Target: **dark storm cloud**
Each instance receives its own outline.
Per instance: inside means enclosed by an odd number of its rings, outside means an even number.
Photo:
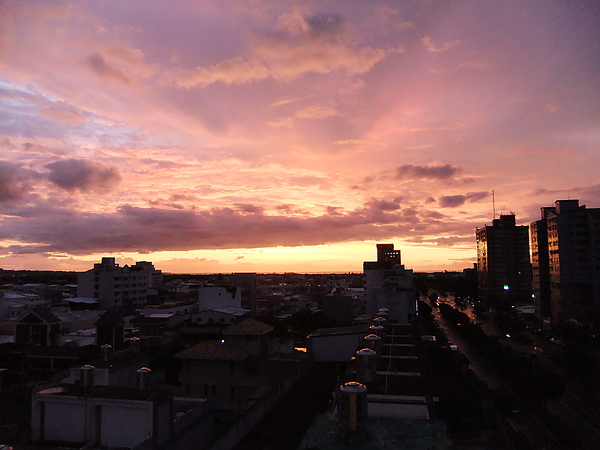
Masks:
[[[129,84],[131,80],[120,70],[116,69],[108,64],[103,56],[99,52],[95,52],[90,54],[86,60],[86,61],[89,66],[100,78],[107,79],[112,79]]]
[[[333,34],[338,32],[343,26],[344,22],[342,16],[337,14],[315,14],[306,18],[306,23],[311,27],[311,32],[317,35],[326,34]]]
[[[368,206],[374,209],[382,211],[395,211],[400,209],[400,202],[402,199],[401,197],[397,197],[390,201],[384,200],[373,199],[367,203]]]
[[[430,211],[414,206],[398,210],[381,210],[381,204],[369,202],[364,206],[348,212],[335,208],[328,208],[326,213],[320,216],[286,216],[268,215],[250,205],[240,209],[226,208],[216,208],[204,210],[193,210],[158,208],[143,208],[126,205],[122,206],[114,213],[84,213],[54,206],[49,203],[36,206],[16,207],[4,218],[0,239],[17,240],[23,244],[13,252],[28,253],[33,246],[40,246],[40,251],[79,254],[103,251],[129,251],[146,252],[170,250],[178,250],[311,245],[370,239],[385,239],[398,236],[411,236],[417,233],[455,233],[459,226],[447,218],[442,220]]]
[[[443,207],[455,208],[456,207],[461,206],[467,202],[474,202],[484,198],[488,196],[488,192],[474,192],[463,195],[442,196],[439,201],[440,206]]]
[[[263,207],[251,204],[235,204],[236,210],[243,213],[250,214],[261,214],[265,211]]]
[[[106,166],[100,163],[85,160],[75,159],[65,159],[48,164],[45,166],[49,171],[48,178],[51,182],[65,190],[72,192],[78,190],[83,192],[94,191],[99,192],[111,189],[122,180],[117,168]]]
[[[24,198],[31,189],[31,184],[32,180],[35,176],[35,173],[27,170],[16,164],[4,161],[0,161],[0,203],[7,202]]]
[[[341,216],[342,214],[343,208],[340,207],[328,206],[326,208],[326,213],[329,215],[337,216]]]
[[[459,173],[460,169],[449,164],[441,165],[418,165],[406,164],[408,165],[399,166],[396,170],[396,179],[416,179],[439,180],[448,179],[453,177]]]

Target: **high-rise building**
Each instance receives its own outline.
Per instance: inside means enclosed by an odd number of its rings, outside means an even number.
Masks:
[[[405,268],[401,263],[401,250],[394,250],[394,244],[377,244],[377,261],[363,263],[365,278],[365,290],[367,306],[367,313],[374,315],[381,308],[387,308],[389,320],[400,323],[409,323],[416,314],[416,293],[413,282],[413,271]]]
[[[538,318],[545,319],[551,317],[551,300],[549,258],[548,235],[548,216],[556,211],[556,207],[543,207],[541,210],[541,216],[540,220],[530,223],[531,252],[532,272],[532,292],[534,304],[534,309]]]
[[[501,215],[499,219],[494,219],[492,226],[485,226],[476,230],[477,250],[477,266],[478,288],[479,294],[488,302],[499,305],[513,305],[531,302],[531,268],[529,250],[529,234],[527,225],[517,226],[514,213],[507,215]]]
[[[125,315],[131,314],[137,309],[145,308],[147,302],[148,290],[162,281],[162,272],[155,269],[151,262],[137,262],[132,266],[126,265],[121,267],[115,261],[115,257],[103,257],[101,263],[94,264],[94,268],[78,274],[78,296],[97,299],[99,309],[104,310],[113,309]]]
[[[537,316],[543,320],[549,320],[553,325],[566,321],[574,321],[587,326],[598,326],[600,318],[600,208],[587,209],[585,205],[580,206],[578,200],[557,200],[554,207],[542,208],[542,218],[532,224],[533,273],[534,295]]]

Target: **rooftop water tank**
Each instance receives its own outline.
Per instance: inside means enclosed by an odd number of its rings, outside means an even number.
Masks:
[[[368,348],[364,348],[356,352],[356,376],[358,381],[362,383],[369,383],[375,381],[377,376],[377,353],[373,350]]]
[[[338,410],[338,425],[341,430],[351,432],[357,432],[366,431],[368,424],[367,391],[367,387],[363,383],[354,382],[348,382],[339,387]]]
[[[382,340],[381,337],[374,334],[369,334],[365,336],[363,340],[366,347],[369,348],[374,351],[379,353],[380,351],[381,344]]]
[[[385,337],[385,330],[383,326],[379,325],[371,325],[368,330],[370,334],[374,334],[381,337],[383,340]]]
[[[385,326],[387,322],[387,319],[383,317],[379,316],[376,316],[373,320],[373,325]]]

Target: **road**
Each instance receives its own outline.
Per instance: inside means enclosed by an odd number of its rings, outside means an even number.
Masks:
[[[446,321],[441,315],[438,308],[433,308],[433,313],[436,320],[450,341],[457,345],[459,349],[470,361],[469,367],[481,381],[483,381],[491,390],[499,392],[506,392],[513,393],[510,388],[487,364],[483,359],[457,331],[451,326]],[[521,411],[517,413],[515,418],[508,421],[515,430],[522,433],[527,439],[531,445],[531,448],[540,449],[557,449],[561,447],[556,440],[543,425],[540,419],[536,415]],[[517,444],[513,448],[519,448]]]
[[[546,410],[574,431],[581,443],[581,448],[593,450],[600,448],[600,408],[590,401],[588,393],[585,389],[572,382],[568,382],[565,392],[557,398],[546,401]],[[467,308],[460,309],[474,322],[479,323],[487,334],[498,336],[516,352],[528,355],[536,355],[540,363],[548,366],[558,373],[562,373],[562,369],[548,355],[558,350],[548,340],[543,337],[531,334],[527,336],[534,342],[528,344],[508,338],[496,329],[492,321],[480,322],[467,303]],[[472,349],[468,342],[442,318],[437,308],[433,308],[434,316],[450,340],[455,343],[470,361],[470,367],[477,376],[493,390],[502,391],[510,391],[510,389],[498,375],[488,366],[480,355]],[[511,424],[524,426],[520,429],[537,448],[555,448],[557,443],[550,433],[545,429],[539,417],[534,412],[520,415],[519,420],[515,422],[511,420]],[[446,298],[445,302],[455,307],[454,298]]]

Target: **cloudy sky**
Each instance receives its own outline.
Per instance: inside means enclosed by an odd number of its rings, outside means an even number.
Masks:
[[[600,3],[594,0],[536,0],[324,1],[242,0],[0,1],[0,268],[12,269],[86,270],[102,256],[114,256],[122,263],[148,259],[165,272],[334,272],[362,271],[362,261],[375,259],[375,242],[391,242],[403,251],[403,264],[416,270],[461,270],[476,261],[474,229],[492,222],[494,190],[496,214],[514,212],[520,225],[538,219],[540,208],[560,199],[578,199],[589,207],[600,207]]]

